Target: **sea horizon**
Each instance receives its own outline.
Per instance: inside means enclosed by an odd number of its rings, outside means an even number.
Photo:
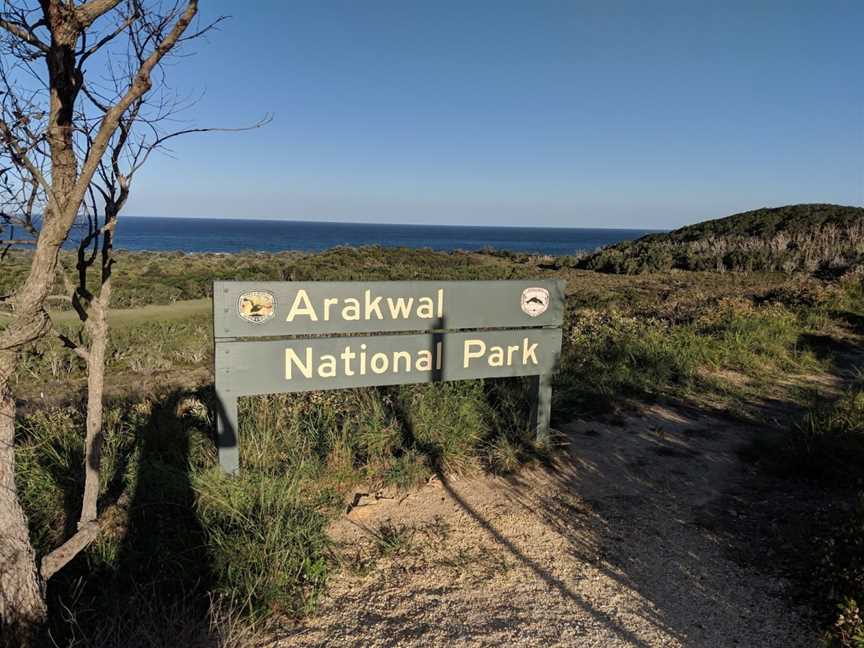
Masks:
[[[436,225],[266,219],[249,219],[226,217],[123,216],[118,221],[115,239],[115,249],[131,251],[225,253],[251,251],[269,252],[290,251],[314,252],[341,246],[369,246],[400,247],[446,251],[489,249],[560,256],[594,251],[605,246],[666,230],[660,229],[567,227],[536,227],[472,225]]]

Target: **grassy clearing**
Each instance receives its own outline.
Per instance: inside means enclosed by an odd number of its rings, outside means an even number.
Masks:
[[[102,507],[110,512],[107,532],[51,582],[52,634],[58,645],[134,645],[189,644],[203,636],[223,641],[256,631],[272,619],[296,618],[311,613],[333,570],[347,567],[329,543],[324,529],[357,487],[411,489],[436,473],[511,472],[545,454],[528,435],[526,383],[515,381],[480,381],[247,398],[240,401],[241,476],[228,480],[214,466],[212,395],[208,386],[119,398],[107,407]],[[681,273],[619,277],[564,269],[569,291],[563,363],[556,381],[553,413],[558,421],[614,410],[630,399],[671,399],[754,414],[767,397],[806,404],[811,395],[781,380],[835,369],[831,342],[864,330],[864,290],[859,282],[833,283],[768,275]],[[209,309],[165,302],[205,296],[213,276],[268,279],[506,278],[549,274],[521,260],[465,254],[343,249],[317,255],[126,255],[118,273],[130,282],[120,293],[122,304],[144,303],[146,290],[158,306],[117,314],[109,360],[109,383],[139,383],[142,376],[206,368],[213,362]],[[73,395],[70,405],[24,414],[18,422],[18,479],[37,551],[44,553],[74,530],[82,485],[82,412]],[[839,475],[828,459],[842,456],[852,469],[860,430],[850,428],[861,403],[852,396],[829,415],[820,413],[788,439],[810,439],[807,453],[789,443],[792,455]],[[77,384],[84,368],[53,340],[46,340],[25,354],[18,374],[19,388]],[[378,558],[407,555],[435,529],[378,528],[375,553],[347,568],[369,569]],[[460,570],[477,556],[449,556],[447,563]]]
[[[212,318],[200,315],[185,319],[150,319],[149,315],[143,319],[126,323],[111,330],[106,365],[109,375],[130,377],[183,368],[206,367],[212,365]],[[22,354],[14,379],[16,383],[23,386],[43,384],[52,381],[75,381],[86,377],[86,365],[80,358],[68,352],[56,338],[50,337],[40,341]],[[77,324],[58,324],[59,329],[74,339],[83,337]]]

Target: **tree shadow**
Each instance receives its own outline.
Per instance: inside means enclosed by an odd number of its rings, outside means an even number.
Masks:
[[[643,641],[609,615],[593,606],[590,602],[543,566],[540,562],[533,559],[522,551],[489,520],[484,517],[475,507],[452,486],[444,470],[442,459],[442,449],[434,443],[425,442],[418,439],[412,420],[411,412],[404,408],[397,398],[393,405],[397,418],[402,424],[403,446],[415,448],[427,458],[436,477],[451,500],[496,542],[521,564],[530,569],[537,578],[592,617],[594,621],[602,625],[621,640],[626,641],[630,645],[640,648],[650,648],[649,644]]]
[[[214,646],[219,644],[209,627],[209,591],[214,581],[202,530],[195,511],[195,499],[189,471],[203,449],[196,446],[198,432],[185,417],[184,400],[207,397],[200,392],[176,390],[147,402],[151,410],[127,433],[134,435],[134,443],[128,444],[108,477],[107,493],[100,502],[100,511],[108,511],[100,538],[50,581],[49,598],[53,611],[51,633],[56,643],[74,637],[90,645],[109,647],[152,648],[165,645]]]
[[[747,506],[766,497],[762,481],[753,477],[739,461],[735,450],[745,443],[749,432],[740,425],[691,410],[684,412],[666,407],[653,407],[639,415],[631,413],[622,429],[620,423],[595,419],[573,421],[561,433],[566,444],[552,469],[546,471],[547,487],[538,489],[537,481],[518,474],[508,480],[510,500],[539,515],[546,525],[566,540],[569,555],[590,570],[615,583],[621,596],[631,599],[636,614],[653,628],[687,645],[809,645],[810,636],[793,634],[782,587],[770,572],[762,570],[771,554],[763,536],[757,538],[748,527]],[[646,645],[640,641],[619,632],[618,636],[630,645]]]
[[[756,430],[736,416],[685,403],[646,407],[625,416],[602,417],[565,424],[560,412],[552,420],[561,426],[559,453],[537,470],[524,470],[506,477],[506,495],[566,540],[567,552],[581,570],[590,570],[612,583],[635,608],[627,612],[643,620],[637,627],[611,607],[587,599],[582,589],[553,563],[520,546],[506,526],[489,519],[475,503],[471,487],[451,480],[445,472],[442,447],[419,438],[409,409],[397,398],[392,405],[397,420],[401,422],[402,444],[424,455],[446,494],[488,537],[541,581],[607,632],[608,639],[634,646],[649,646],[645,628],[687,645],[807,645],[811,637],[791,627],[785,591],[764,564],[771,554],[764,535],[757,535],[737,513],[765,496],[764,483],[750,475],[738,456]],[[788,417],[797,413],[791,402],[776,403]],[[540,472],[550,487],[539,489],[535,476]],[[768,610],[759,622],[757,609],[763,602]],[[590,384],[579,391],[592,392]]]
[[[833,368],[844,372],[861,365],[863,355],[859,344],[846,339],[842,339],[829,335],[821,334],[805,333],[798,336],[797,344],[799,348],[809,351],[821,360],[830,362]]]
[[[864,314],[857,313],[849,311],[841,311],[839,312],[832,313],[832,315],[842,320],[851,328],[853,332],[859,335],[864,335]]]

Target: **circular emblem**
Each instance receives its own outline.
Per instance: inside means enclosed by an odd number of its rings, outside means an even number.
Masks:
[[[276,301],[272,293],[265,291],[252,291],[241,294],[238,300],[238,312],[241,318],[252,323],[259,324],[271,319],[275,315]]]
[[[520,303],[522,311],[531,317],[536,317],[543,314],[547,310],[550,299],[549,290],[539,287],[531,287],[523,290],[521,297]]]

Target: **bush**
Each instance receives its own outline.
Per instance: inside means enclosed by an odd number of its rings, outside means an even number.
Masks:
[[[860,469],[864,464],[864,389],[854,387],[834,403],[814,409],[808,412],[801,423],[796,426],[784,451],[783,463],[786,473],[840,487],[855,488],[864,485]]]
[[[822,595],[820,602],[828,628],[824,636],[826,646],[833,648],[864,648],[864,624],[858,602],[864,601],[864,498],[857,508],[851,512],[835,511],[823,535],[812,540],[817,556],[812,574],[811,588]]]
[[[248,470],[237,476],[226,476],[216,468],[195,476],[196,510],[202,525],[215,582],[213,589],[218,601],[254,621],[276,613],[297,617],[313,611],[326,582],[328,541],[325,532],[327,520],[313,505],[301,499],[297,480],[262,475]]]

